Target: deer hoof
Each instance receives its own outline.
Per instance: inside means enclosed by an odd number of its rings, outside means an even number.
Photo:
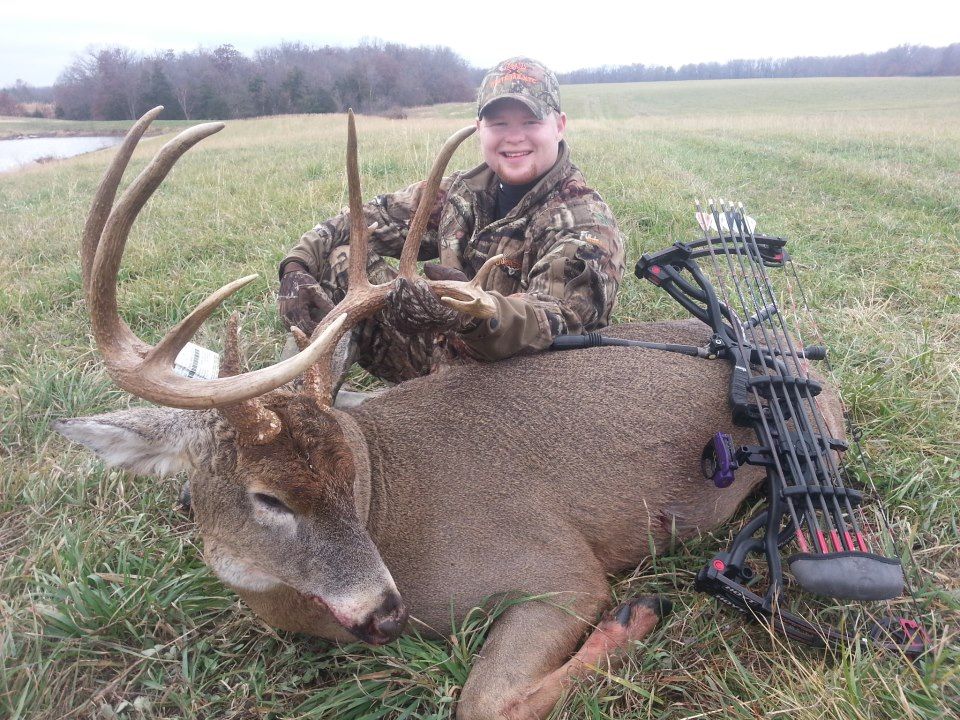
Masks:
[[[191,497],[190,482],[186,481],[182,487],[177,502],[177,508],[182,512],[189,515],[191,511]]]
[[[626,601],[612,611],[609,616],[625,627],[629,625],[639,612],[648,611],[653,613],[659,621],[671,613],[673,604],[668,598],[661,596],[639,596]]]

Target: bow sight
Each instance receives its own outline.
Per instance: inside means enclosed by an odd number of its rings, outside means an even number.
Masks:
[[[785,239],[755,233],[752,219],[745,215],[742,206],[709,200],[707,212],[696,202],[702,238],[641,256],[635,274],[654,283],[714,331],[709,346],[701,348],[619,340],[598,335],[558,338],[553,348],[599,345],[631,345],[683,353],[705,358],[728,360],[733,365],[729,394],[733,424],[753,429],[758,444],[735,447],[729,435],[718,431],[702,451],[703,473],[722,489],[734,482],[737,468],[749,464],[766,469],[766,504],[740,530],[727,551],[716,554],[698,574],[694,586],[756,620],[764,619],[793,639],[818,646],[870,639],[879,646],[914,658],[923,652],[928,638],[917,621],[900,617],[874,620],[866,633],[846,622],[837,627],[789,612],[781,552],[792,551],[785,561],[796,583],[809,593],[828,598],[865,601],[888,600],[902,595],[906,583],[900,561],[879,553],[861,508],[862,494],[851,486],[839,459],[848,443],[832,435],[815,399],[823,388],[808,372],[808,361],[826,358],[824,347],[798,344],[802,338],[787,324],[767,269],[785,267],[790,262]],[[763,555],[766,561],[765,586],[748,562],[751,555]],[[715,286],[699,263],[705,259]]]

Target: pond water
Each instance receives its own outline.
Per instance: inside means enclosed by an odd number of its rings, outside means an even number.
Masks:
[[[42,158],[65,158],[117,145],[124,139],[120,136],[97,136],[91,137],[23,138],[7,140],[0,140],[0,172],[14,170]]]

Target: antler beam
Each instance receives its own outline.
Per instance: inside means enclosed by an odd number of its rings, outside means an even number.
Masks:
[[[139,212],[179,158],[196,143],[222,129],[223,123],[208,123],[187,129],[167,143],[127,189],[115,206],[113,200],[120,180],[137,143],[151,122],[164,108],[158,107],[145,114],[131,129],[98,188],[83,233],[81,264],[94,335],[112,378],[123,389],[159,404],[188,409],[206,409],[235,403],[259,396],[295,378],[315,362],[346,318],[334,318],[304,352],[276,365],[246,374],[202,382],[181,377],[172,370],[174,358],[200,326],[224,300],[257,277],[249,276],[225,285],[206,299],[154,347],[139,339],[119,316],[116,295],[117,274],[129,232]]]

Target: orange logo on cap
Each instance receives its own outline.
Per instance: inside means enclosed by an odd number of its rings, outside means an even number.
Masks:
[[[529,66],[521,62],[512,62],[506,64],[503,68],[501,76],[494,79],[493,83],[495,87],[505,82],[518,80],[527,84],[533,84],[539,81],[538,79],[529,74]]]

